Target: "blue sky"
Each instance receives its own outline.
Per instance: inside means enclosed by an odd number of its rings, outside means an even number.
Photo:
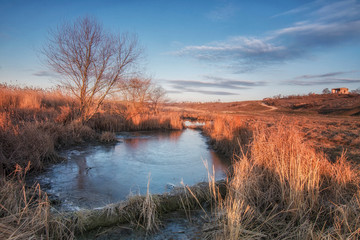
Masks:
[[[66,21],[72,21],[79,17],[88,15],[96,17],[103,25],[105,29],[115,32],[133,32],[137,34],[145,52],[144,64],[146,75],[151,77],[168,91],[168,95],[173,101],[235,101],[260,99],[276,95],[305,94],[311,92],[320,93],[324,88],[345,87],[356,89],[360,87],[360,2],[356,0],[330,1],[321,0],[311,1],[302,0],[282,1],[254,0],[250,1],[210,0],[205,1],[187,0],[143,1],[138,0],[128,1],[36,1],[0,0],[0,82],[46,88],[56,85],[56,77],[41,63],[39,50],[45,43],[49,30]]]

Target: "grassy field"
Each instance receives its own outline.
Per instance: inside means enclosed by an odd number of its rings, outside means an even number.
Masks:
[[[157,114],[129,114],[122,102],[107,102],[96,116],[84,125],[78,120],[77,105],[74,99],[56,90],[46,91],[40,89],[26,88],[25,89],[12,86],[0,85],[0,184],[1,188],[0,201],[0,239],[69,239],[74,238],[74,231],[73,224],[68,224],[66,218],[54,218],[50,212],[50,203],[45,193],[41,191],[41,186],[26,186],[25,181],[26,172],[34,172],[41,171],[46,165],[65,160],[58,156],[57,151],[63,148],[91,141],[100,142],[110,142],[116,140],[114,132],[123,131],[152,130],[176,130],[184,128],[179,114],[175,113]]]
[[[45,91],[38,89],[22,89],[4,85],[0,85],[0,174],[10,174],[15,168],[18,165],[24,168],[30,162],[31,170],[41,170],[45,164],[54,162],[59,160],[56,151],[64,147],[78,144],[87,141],[110,141],[114,139],[112,132],[128,131],[166,129],[170,130],[175,129],[182,129],[182,122],[178,113],[168,113],[152,114],[144,113],[134,114],[126,112],[126,108],[122,102],[106,102],[98,114],[94,116],[91,120],[84,124],[79,121],[79,116],[77,112],[77,105],[74,99],[68,96],[64,95],[59,91]]]
[[[225,155],[233,163],[225,192],[213,181],[207,188],[208,194],[202,195],[201,200],[196,192],[187,189],[187,198],[194,198],[191,205],[198,205],[208,201],[213,208],[209,230],[203,233],[204,238],[215,239],[358,239],[360,235],[360,177],[359,173],[360,121],[357,110],[360,95],[321,95],[295,96],[254,101],[227,103],[178,103],[166,104],[158,114],[141,113],[137,114],[127,112],[126,103],[113,101],[106,103],[95,117],[85,124],[79,123],[75,100],[59,91],[45,91],[37,89],[23,89],[2,85],[0,89],[0,157],[1,183],[0,206],[0,239],[72,239],[79,230],[78,221],[50,212],[50,203],[40,186],[26,186],[24,179],[28,171],[39,171],[49,164],[59,161],[57,151],[62,148],[88,141],[108,142],[114,140],[114,132],[145,130],[171,130],[183,128],[182,119],[192,119],[207,122],[201,131],[209,137],[209,144],[217,151]],[[169,199],[148,195],[135,201],[138,213],[133,213],[133,222],[147,230],[158,229],[160,214],[166,206],[159,206],[155,199]],[[175,205],[183,206],[185,200],[181,197]],[[109,216],[118,212],[110,210]]]
[[[232,176],[229,180],[228,191],[224,199],[216,197],[216,188],[213,195],[217,201],[218,209],[216,215],[218,219],[216,230],[211,233],[210,238],[225,239],[358,239],[360,235],[360,190],[359,167],[348,160],[345,153],[337,157],[332,161],[321,151],[314,147],[310,141],[306,139],[299,126],[283,119],[270,124],[262,122],[246,123],[239,123],[232,135],[218,130],[224,126],[228,127],[230,121],[227,116],[221,121],[216,121],[209,133],[217,133],[216,143],[234,153]],[[240,130],[246,128],[246,132]]]
[[[181,109],[181,104],[167,105],[168,108],[180,111],[190,119],[213,120],[205,126],[204,131],[211,139],[210,144],[217,150],[232,158],[232,177],[228,179],[229,182],[225,199],[218,197],[217,189],[213,187],[213,197],[218,206],[210,232],[204,235],[209,239],[358,239],[360,235],[360,177],[359,173],[360,153],[360,118],[358,117],[359,95],[310,95],[306,96],[295,96],[257,101],[226,103],[185,103]]]
[[[218,116],[222,117],[227,116],[231,122],[237,121],[232,119],[240,118],[242,122],[249,124],[256,122],[260,122],[271,125],[275,122],[280,121],[297,126],[304,135],[304,138],[309,141],[312,146],[319,150],[323,151],[332,162],[345,151],[349,159],[355,163],[360,163],[360,119],[359,114],[360,98],[359,94],[340,95],[334,94],[311,94],[303,96],[292,96],[280,98],[268,98],[261,101],[250,101],[223,103],[219,102],[205,103],[176,103],[167,105],[165,109],[181,112],[182,115],[195,119],[214,119]]]

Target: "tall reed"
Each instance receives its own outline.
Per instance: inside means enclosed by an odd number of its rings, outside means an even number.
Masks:
[[[217,236],[222,239],[239,239],[243,238],[260,239],[264,238],[273,239],[356,239],[360,237],[360,187],[359,172],[346,160],[344,155],[340,157],[336,163],[332,163],[325,158],[324,154],[315,151],[304,139],[295,127],[277,123],[274,127],[258,126],[253,130],[253,139],[248,153],[237,157],[233,167],[234,171],[233,176],[229,183],[226,199],[218,202],[220,212],[225,213],[222,219],[223,229],[222,233]]]
[[[240,117],[236,116],[224,115],[218,115],[214,116],[212,121],[208,121],[203,129],[205,134],[209,136],[210,140],[209,142],[216,151],[220,152],[227,157],[231,158],[235,155],[247,152],[248,147],[252,136],[252,131],[248,123],[243,121]]]
[[[0,239],[9,239],[13,240],[18,239],[74,239],[73,230],[69,220],[63,217],[59,218],[53,217],[50,212],[50,204],[48,199],[46,193],[42,192],[39,185],[28,187],[25,184],[25,173],[29,170],[29,166],[24,169],[17,165],[16,169],[8,179],[2,178],[0,180]]]

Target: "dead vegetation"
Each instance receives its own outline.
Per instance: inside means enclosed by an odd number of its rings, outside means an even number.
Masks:
[[[268,105],[277,107],[281,110],[287,112],[301,113],[324,114],[342,116],[358,116],[360,113],[360,95],[356,93],[349,94],[314,94],[302,95],[280,96],[269,98],[264,99],[263,102]]]
[[[41,170],[46,164],[55,162],[61,159],[57,156],[56,151],[61,148],[89,141],[98,141],[107,142],[115,140],[114,132],[125,131],[150,130],[161,129],[166,130],[183,129],[182,121],[180,118],[180,114],[164,112],[154,113],[151,106],[151,111],[143,111],[136,114],[132,110],[131,115],[127,115],[128,111],[126,105],[119,101],[105,104],[94,117],[85,124],[81,123],[80,114],[76,109],[78,109],[76,100],[69,96],[61,93],[60,90],[45,91],[41,89],[27,88],[21,88],[13,86],[0,85],[0,174],[8,174],[15,169],[16,164],[25,167],[29,161],[33,170]],[[142,107],[145,108],[145,102]]]
[[[248,116],[255,116],[282,115],[309,116],[319,115],[323,118],[323,115],[334,116],[359,116],[360,108],[360,94],[356,93],[344,94],[311,94],[303,95],[277,96],[270,98],[266,98],[261,101],[222,102],[215,102],[193,103],[188,102],[180,103],[170,103],[166,105],[167,108],[176,111],[180,111],[186,114],[200,115],[203,116],[207,114],[224,114]]]
[[[210,137],[209,143],[215,150],[221,153],[229,159],[230,159],[236,154],[240,154],[241,151],[247,151],[252,135],[252,131],[247,122],[244,122],[241,117],[224,115],[218,115],[213,118],[214,120],[206,124],[203,129],[204,133]]]
[[[74,239],[73,227],[67,219],[63,217],[54,217],[50,210],[50,204],[46,194],[41,189],[39,185],[29,187],[25,185],[25,175],[29,168],[23,169],[18,165],[16,169],[7,179],[3,178],[0,179],[1,188],[0,189],[0,239],[7,239]]]
[[[129,223],[132,228],[139,228],[148,233],[152,233],[158,230],[161,226],[160,217],[167,213],[179,210],[188,211],[199,208],[203,204],[210,201],[211,197],[208,183],[203,182],[190,187],[188,186],[180,187],[175,189],[169,193],[160,195],[158,194],[151,195],[149,190],[145,196],[130,196],[128,200],[113,204],[108,205],[100,209],[84,210],[68,214],[67,217],[75,226],[75,233],[80,234],[86,233],[92,231],[122,224]],[[214,183],[214,187],[223,194],[225,193],[225,182]]]
[[[359,159],[360,133],[357,117],[330,117],[324,118],[319,115],[290,116],[284,117],[276,110],[267,115],[269,108],[261,108],[261,114],[217,114],[212,114],[205,109],[199,111],[161,112],[157,114],[142,113],[126,116],[126,106],[120,102],[104,105],[100,112],[84,125],[77,120],[77,112],[71,107],[76,103],[69,97],[56,92],[45,93],[35,89],[19,89],[2,85],[0,99],[0,161],[1,171],[7,174],[1,178],[0,211],[0,239],[71,239],[77,234],[101,227],[106,227],[126,222],[150,232],[156,231],[161,225],[160,220],[163,213],[181,209],[189,214],[189,209],[201,207],[205,202],[214,210],[210,226],[205,226],[204,238],[231,239],[247,238],[252,239],[353,239],[360,238],[360,179],[358,163]],[[57,160],[56,149],[86,141],[95,141],[109,142],[115,140],[113,132],[122,131],[165,129],[183,129],[183,118],[207,121],[203,131],[212,146],[233,161],[232,174],[228,181],[227,188],[210,179],[209,183],[177,189],[175,194],[136,196],[123,203],[113,204],[100,209],[77,212],[66,216],[50,212],[50,205],[46,195],[39,186],[25,187],[23,173],[30,161],[32,169],[40,169],[46,164]]]
[[[333,164],[322,153],[317,151],[306,142],[302,134],[297,127],[279,122],[272,126],[254,125],[252,140],[247,152],[235,157],[233,165],[233,176],[230,180],[225,200],[217,198],[218,210],[217,215],[218,219],[216,230],[207,233],[209,238],[226,239],[330,239],[358,239],[360,232],[360,180],[359,169],[351,164],[343,154]]]

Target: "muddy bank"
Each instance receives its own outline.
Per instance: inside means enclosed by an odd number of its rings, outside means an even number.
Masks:
[[[210,222],[210,213],[207,213],[202,210],[192,210],[187,214],[182,210],[177,211],[165,214],[161,217],[161,225],[160,230],[154,233],[147,233],[145,230],[137,228],[130,224],[122,224],[106,228],[100,228],[83,234],[77,237],[80,240],[114,240],[145,239],[149,240],[178,239],[203,239],[204,233],[204,226]]]

